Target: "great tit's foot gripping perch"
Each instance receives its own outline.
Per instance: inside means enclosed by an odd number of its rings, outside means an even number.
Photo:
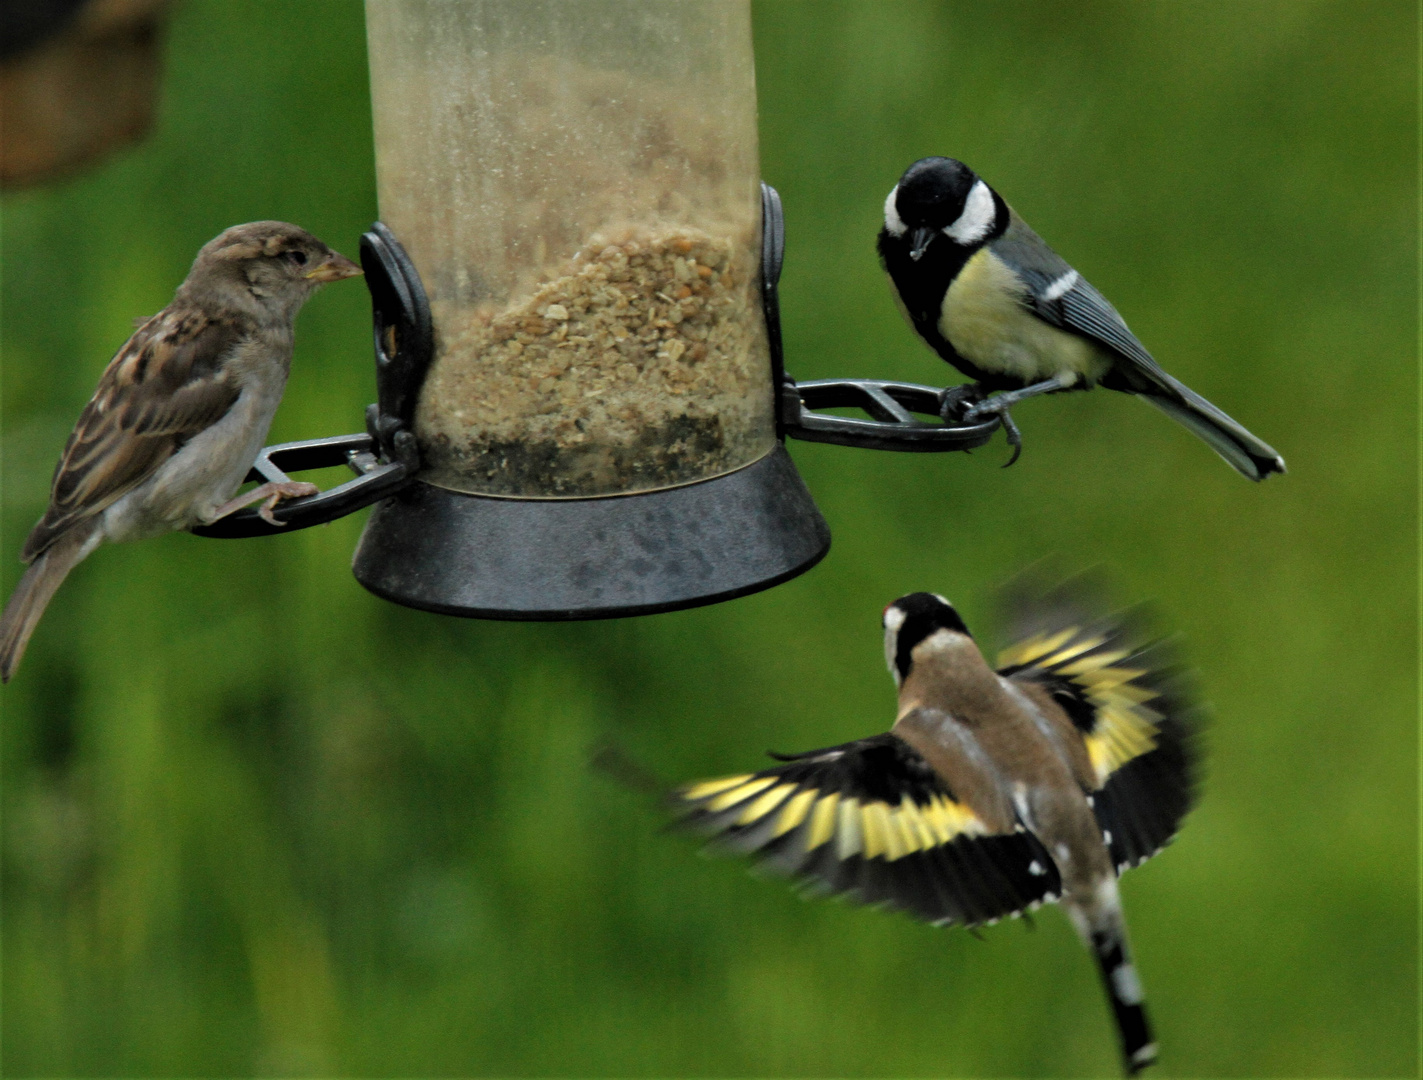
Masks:
[[[249,491],[238,495],[219,508],[212,520],[216,521],[256,502],[262,503],[258,510],[259,516],[271,525],[281,527],[287,523],[275,519],[272,512],[278,504],[284,500],[312,496],[320,493],[320,488],[313,483],[297,481],[265,483]]]
[[[1003,427],[1008,444],[1013,448],[1013,454],[1003,467],[1007,468],[1017,461],[1021,452],[1021,434],[1012,420],[1008,410],[1022,400],[1044,394],[1068,390],[1078,384],[1079,378],[1075,373],[1058,375],[1046,380],[1016,390],[996,393],[970,405],[963,412],[964,420],[972,421],[989,414],[998,416]]]
[[[1009,413],[1010,402],[999,408],[994,407],[994,401],[1008,395],[996,395],[985,399],[983,388],[976,384],[960,384],[946,389],[940,393],[940,417],[946,424],[953,425],[969,424],[981,418],[983,414],[990,413],[997,416],[1010,446],[1014,449],[1013,455],[1003,468],[1010,466],[1017,460],[1021,450],[1021,435]]]

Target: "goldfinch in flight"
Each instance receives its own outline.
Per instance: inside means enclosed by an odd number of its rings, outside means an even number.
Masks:
[[[954,607],[937,595],[914,593],[891,603],[882,616],[887,663],[899,689],[897,718],[890,732],[820,750],[776,757],[781,763],[758,772],[689,784],[674,793],[675,808],[688,826],[716,837],[714,847],[750,855],[762,866],[821,892],[900,910],[933,923],[975,926],[1059,901],[1096,960],[1116,1022],[1128,1075],[1155,1061],[1156,1050],[1130,951],[1116,877],[1155,854],[1171,839],[1195,798],[1199,769],[1197,714],[1168,644],[1147,639],[1139,619],[1095,617],[1082,586],[1062,586],[1042,600],[1017,599],[1013,642],[990,667]]]
[[[969,421],[994,413],[1001,418],[1016,459],[1021,439],[1008,413],[1011,406],[1032,395],[1098,386],[1141,396],[1198,436],[1243,475],[1258,482],[1273,472],[1285,472],[1285,462],[1277,452],[1215,406],[1167,374],[1140,343],[1111,304],[1056,253],[970,167],[950,158],[930,157],[911,164],[886,199],[877,249],[904,314],[913,328],[940,357],[977,382],[976,397],[962,415]]]

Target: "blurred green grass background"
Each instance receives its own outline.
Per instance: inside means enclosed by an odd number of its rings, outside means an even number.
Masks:
[[[585,626],[464,622],[401,609],[364,593],[347,569],[363,516],[277,539],[229,543],[180,536],[99,551],[62,589],[3,703],[4,1075],[1106,1076],[1117,1069],[1107,1012],[1089,962],[1059,912],[969,936],[839,904],[808,904],[667,832],[648,802],[588,769],[588,748],[610,737],[669,780],[753,768],[765,749],[807,749],[884,729],[893,713],[877,628],[882,605],[916,588],[945,592],[991,639],[991,587],[1041,556],[1111,568],[1127,601],[1152,598],[1185,637],[1215,713],[1206,796],[1174,846],[1122,886],[1168,1076],[1409,1076],[1418,1070],[1418,753],[1416,724],[1417,316],[1417,5],[1389,0],[859,3],[767,1],[754,6],[764,174],[784,195],[790,232],[783,295],[789,369],[800,378],[872,374],[930,383],[951,375],[901,325],[872,252],[883,197],[907,163],[930,152],[964,157],[1115,303],[1165,366],[1283,451],[1291,474],[1254,487],[1152,408],[1108,392],[1024,404],[1025,455],[1007,472],[1001,442],[971,456],[900,456],[794,443],[793,452],[836,535],[828,560],[798,581],[726,606]],[[199,245],[231,223],[260,218],[293,219],[349,255],[376,212],[361,5],[347,0],[191,0],[176,9],[160,125],[150,143],[83,178],[3,203],[4,587],[69,428],[132,319],[165,305]],[[373,390],[366,293],[355,285],[328,289],[301,316],[293,378],[271,441],[356,431]]]

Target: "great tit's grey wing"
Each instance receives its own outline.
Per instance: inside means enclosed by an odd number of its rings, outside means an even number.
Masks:
[[[1187,673],[1169,642],[1148,640],[1145,615],[1140,612],[1104,617],[1077,581],[1021,609],[1011,644],[996,658],[1000,676],[1041,688],[1063,709],[1084,741],[1099,788],[1093,795],[1094,812],[1119,872],[1146,860],[1171,840],[1196,798],[1201,768],[1199,737],[1202,720]]]
[[[766,770],[686,785],[673,797],[686,825],[716,837],[716,847],[752,856],[762,867],[806,884],[814,892],[845,895],[860,903],[889,905],[934,923],[982,924],[1056,898],[1062,888],[1055,864],[1031,832],[992,832],[910,745],[891,733],[790,757]]]
[[[72,525],[100,513],[145,480],[186,441],[220,419],[237,400],[241,388],[222,360],[243,338],[236,322],[195,312],[164,312],[154,316],[138,329],[109,364],[71,434],[54,473],[49,507],[28,538],[21,558],[31,561]]]
[[[995,255],[1012,268],[1025,286],[1023,302],[1038,317],[1053,326],[1085,337],[1109,349],[1119,360],[1099,381],[1106,388],[1140,395],[1208,443],[1225,460],[1247,477],[1258,481],[1271,472],[1285,472],[1283,457],[1219,408],[1164,371],[1134,335],[1111,303],[1053,250],[1014,213],[1007,230],[989,246]]]
[[[1012,269],[1027,287],[1023,302],[1040,318],[1054,326],[1095,340],[1127,360],[1163,377],[1169,378],[1129,329],[1120,315],[1108,300],[1052,249],[1014,212],[1007,230],[990,245],[992,252]]]

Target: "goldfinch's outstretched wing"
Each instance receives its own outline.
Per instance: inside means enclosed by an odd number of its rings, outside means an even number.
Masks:
[[[1042,601],[1018,601],[1014,643],[998,656],[999,674],[1012,680],[1037,683],[1061,706],[1083,738],[1099,788],[1094,794],[1094,810],[1119,871],[1144,862],[1168,842],[1195,801],[1201,772],[1199,736],[1203,720],[1194,702],[1189,676],[1169,642],[1147,640],[1143,613],[1106,617],[1090,614],[1094,606],[1081,582],[1065,586]]]
[[[857,902],[895,907],[933,923],[983,924],[1057,898],[1061,887],[1056,867],[1039,842],[1027,831],[991,832],[911,746],[894,734],[886,734],[783,759],[781,764],[758,772],[689,784],[673,794],[675,805],[687,825],[716,837],[716,847],[752,856],[762,867],[805,883],[813,891],[845,895]]]

